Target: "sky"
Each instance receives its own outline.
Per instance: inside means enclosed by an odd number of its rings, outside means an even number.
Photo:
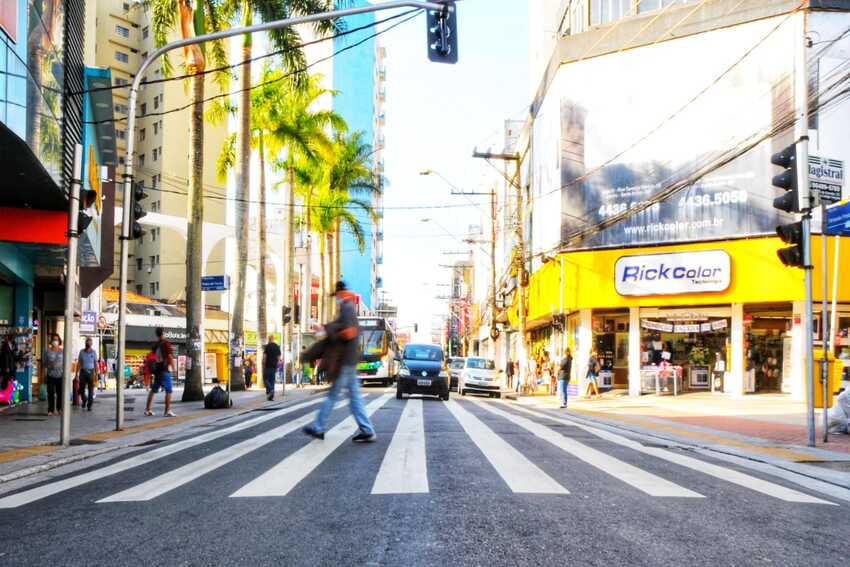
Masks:
[[[387,49],[387,73],[385,174],[388,182],[384,197],[384,263],[380,270],[388,300],[399,306],[398,327],[405,328],[418,324],[419,331],[414,340],[429,341],[433,315],[447,312],[446,302],[435,297],[447,294],[451,271],[440,267],[462,257],[443,253],[469,249],[462,241],[470,225],[489,226],[489,196],[452,196],[450,186],[437,175],[421,176],[419,172],[428,168],[437,172],[463,191],[485,191],[492,187],[493,173],[487,164],[471,157],[474,147],[486,147],[501,139],[504,119],[524,117],[528,104],[528,9],[526,0],[464,0],[458,3],[458,62],[455,66],[428,62],[424,15],[383,34],[379,39]],[[456,208],[401,210],[395,207],[455,205]]]

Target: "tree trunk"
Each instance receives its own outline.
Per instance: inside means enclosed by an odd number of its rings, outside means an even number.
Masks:
[[[306,256],[304,273],[305,291],[305,297],[301,308],[307,312],[302,314],[303,332],[307,332],[311,331],[309,322],[312,318],[312,245],[311,222],[311,204],[312,188],[308,188],[306,200],[305,213],[306,238],[305,247]]]
[[[193,102],[189,133],[189,164],[187,206],[186,277],[186,327],[188,331],[187,350],[189,360],[182,401],[195,401],[202,400],[204,396],[202,371],[203,357],[201,350],[202,339],[201,334],[204,309],[201,290],[202,263],[204,202],[203,197],[203,176],[204,156],[203,151],[204,121],[203,117],[204,75],[196,75],[190,79],[190,95]]]
[[[266,210],[266,189],[264,143],[262,129],[259,133],[259,172],[258,195],[258,253],[259,259],[257,289],[258,294],[257,317],[257,365],[259,373],[263,367],[263,347],[267,341],[266,269],[267,245]]]
[[[231,390],[244,390],[244,382],[241,365],[235,363],[244,356],[244,311],[249,231],[249,206],[248,201],[250,194],[250,126],[251,46],[246,37],[242,50],[243,63],[240,73],[240,98],[237,115],[237,141],[235,171],[236,215],[235,221],[237,252],[236,264],[237,272],[234,299],[232,309],[231,331],[232,339],[240,342],[241,347],[235,354],[231,353],[231,370],[229,378]],[[243,24],[245,11],[243,5]]]

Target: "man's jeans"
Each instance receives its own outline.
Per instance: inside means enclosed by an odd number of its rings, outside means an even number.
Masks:
[[[558,389],[558,397],[562,406],[566,406],[568,401],[568,390],[567,392],[568,384],[568,380],[564,379],[559,379],[557,387]]]
[[[317,432],[325,432],[327,420],[333,408],[343,389],[347,388],[349,393],[350,407],[351,412],[361,431],[366,434],[374,434],[374,429],[365,410],[364,404],[359,389],[359,381],[356,371],[356,365],[342,367],[338,377],[334,381],[326,399],[319,410],[315,421],[312,425],[313,430]]]
[[[263,379],[267,395],[274,395],[274,390],[276,375],[276,368],[263,368]]]

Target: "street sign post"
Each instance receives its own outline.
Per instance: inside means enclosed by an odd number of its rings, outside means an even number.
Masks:
[[[228,319],[227,328],[229,337],[230,329],[230,313],[231,309],[230,288],[230,275],[213,275],[211,276],[201,276],[201,285],[202,291],[228,291]],[[230,380],[228,376],[227,383],[227,389],[228,402],[230,402]],[[232,352],[232,341],[228,341],[229,351]],[[227,367],[232,369],[232,363]],[[202,372],[206,371],[202,366]]]

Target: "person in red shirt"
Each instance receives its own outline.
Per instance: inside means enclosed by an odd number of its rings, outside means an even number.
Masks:
[[[158,341],[154,345],[152,351],[155,356],[152,365],[153,383],[148,395],[145,413],[146,416],[153,416],[152,405],[154,396],[161,389],[165,389],[165,406],[164,417],[177,417],[171,410],[172,388],[172,373],[175,367],[173,353],[173,349],[170,343],[164,339],[164,331],[160,326],[155,330]]]

